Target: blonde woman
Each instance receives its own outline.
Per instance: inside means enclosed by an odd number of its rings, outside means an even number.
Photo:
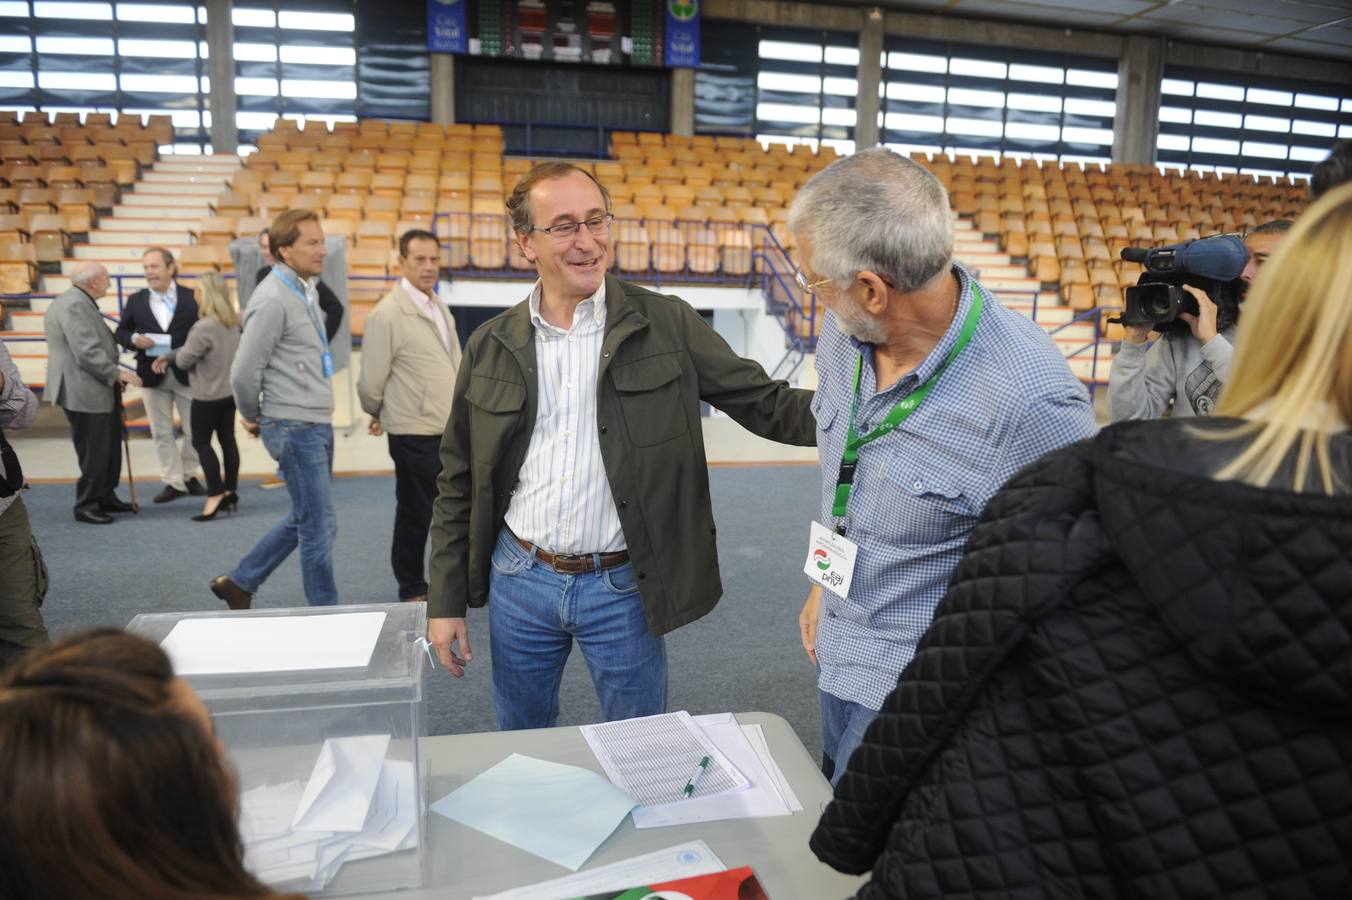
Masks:
[[[812,839],[815,854],[843,872],[873,872],[859,898],[953,898],[1027,893],[1042,896],[1306,896],[1345,896],[1352,881],[1352,536],[1352,189],[1331,190],[1300,218],[1260,272],[1244,304],[1230,376],[1215,419],[1129,422],[1045,457],[1017,474],[988,505],[917,653],[852,759]]]
[[[207,482],[208,495],[201,513],[192,517],[194,521],[211,521],[223,507],[228,514],[237,508],[237,481],[240,459],[235,436],[235,407],[228,376],[240,341],[239,318],[232,303],[226,282],[220,274],[212,272],[199,276],[193,293],[200,315],[181,347],[155,360],[153,370],[165,371],[171,363],[188,373],[192,397],[191,422],[194,448],[198,453]],[[220,446],[224,465],[224,476],[211,444],[213,432]]]

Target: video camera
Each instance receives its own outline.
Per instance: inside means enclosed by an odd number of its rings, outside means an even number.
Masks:
[[[1218,307],[1217,329],[1222,330],[1237,322],[1243,284],[1239,279],[1247,263],[1248,251],[1240,237],[1227,234],[1152,249],[1126,248],[1121,251],[1122,260],[1142,263],[1145,268],[1136,285],[1126,289],[1124,309],[1120,319],[1123,325],[1151,325],[1155,331],[1188,330],[1187,323],[1178,319],[1181,313],[1198,315],[1198,302],[1181,287],[1188,284],[1204,291]]]

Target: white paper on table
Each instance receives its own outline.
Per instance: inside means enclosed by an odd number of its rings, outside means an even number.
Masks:
[[[291,826],[296,831],[361,832],[368,817],[390,739],[390,734],[326,739],[296,810]]]
[[[745,775],[749,782],[748,789],[713,796],[692,798],[659,805],[638,807],[631,813],[636,828],[650,828],[731,819],[790,815],[791,811],[732,713],[695,716],[694,721],[721,752],[725,754]]]
[[[782,798],[791,811],[800,811],[804,808],[771,753],[760,724],[742,725],[743,732],[772,778]]]
[[[634,800],[612,785],[605,777],[591,770],[513,754],[431,805],[435,812],[564,867],[575,872],[615,830],[634,806]]]
[[[687,802],[746,789],[749,781],[686,711],[583,726],[581,732],[611,781],[643,806],[667,804],[679,800]],[[692,798],[684,799],[683,790],[705,755],[712,761],[698,781]]]
[[[160,645],[170,658],[176,675],[231,674],[367,667],[386,618],[384,611],[326,615],[198,618],[180,620]]]
[[[521,887],[488,896],[476,897],[473,900],[564,900],[655,883],[725,871],[727,867],[702,840],[691,842],[548,881]]]
[[[301,879],[312,879],[317,871],[319,849],[332,836],[327,833],[305,833],[293,832],[279,838],[264,842],[246,850],[245,865],[262,881],[273,885]]]

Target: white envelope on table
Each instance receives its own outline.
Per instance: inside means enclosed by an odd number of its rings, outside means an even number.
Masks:
[[[290,826],[298,831],[361,832],[367,820],[390,740],[390,734],[327,739],[324,743],[301,798]]]

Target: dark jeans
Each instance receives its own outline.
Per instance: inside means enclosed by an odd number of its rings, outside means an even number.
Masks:
[[[401,600],[427,595],[428,591],[424,563],[434,500],[437,494],[436,480],[441,470],[439,451],[441,439],[439,435],[403,435],[387,434],[389,452],[395,466],[396,480],[396,508],[391,553],[391,562]]]
[[[100,504],[112,500],[120,479],[121,465],[120,440],[121,424],[119,414],[114,408],[107,412],[99,413],[64,411],[69,423],[81,473],[76,488],[75,512],[97,512]]]
[[[215,496],[225,491],[236,492],[240,459],[235,433],[234,422],[236,407],[233,396],[209,401],[193,399],[191,407],[191,421],[192,445],[198,456],[207,484],[208,495]],[[224,480],[221,473],[220,465],[211,445],[211,438],[214,433],[221,448],[224,465]]]

